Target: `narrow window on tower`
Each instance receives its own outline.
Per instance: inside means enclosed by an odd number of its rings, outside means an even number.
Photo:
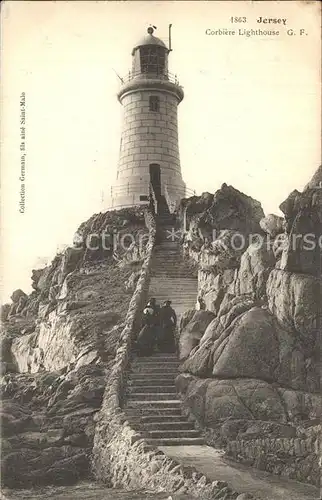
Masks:
[[[160,101],[158,96],[150,96],[149,99],[149,109],[150,111],[159,112],[160,108]]]

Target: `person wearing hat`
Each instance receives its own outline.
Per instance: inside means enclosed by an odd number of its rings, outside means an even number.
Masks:
[[[160,306],[156,302],[156,298],[151,298],[148,302],[143,310],[142,321],[142,327],[140,332],[138,335],[136,343],[136,350],[139,356],[147,356],[151,355],[155,347],[156,339],[158,335],[159,325],[159,316]]]
[[[166,300],[160,310],[160,325],[159,334],[157,338],[157,345],[158,349],[162,352],[174,352],[175,348],[175,344],[174,333],[176,328],[177,322],[177,318],[176,314],[174,310],[171,306],[171,300]]]

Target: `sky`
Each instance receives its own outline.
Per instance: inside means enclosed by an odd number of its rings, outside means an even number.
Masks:
[[[77,227],[94,213],[102,211],[102,196],[106,197],[115,178],[122,124],[122,109],[116,97],[119,81],[116,74],[125,75],[131,67],[131,50],[150,24],[158,26],[155,34],[167,43],[168,25],[172,23],[172,51],[170,55],[170,72],[177,74],[186,96],[179,107],[179,144],[183,177],[188,187],[200,193],[204,191],[216,192],[224,181],[260,201],[266,213],[279,213],[279,205],[293,189],[302,189],[317,168],[321,159],[320,136],[321,129],[320,74],[321,59],[319,2],[231,1],[196,2],[174,1],[125,2],[85,1],[7,1],[3,3],[1,15],[2,38],[1,207],[1,251],[2,299],[7,300],[13,290],[19,288],[30,291],[31,269],[45,265],[62,247],[71,243]],[[21,157],[20,144],[21,96],[25,92],[25,212],[19,213]],[[260,29],[280,31],[278,36],[207,35],[206,30]],[[285,19],[285,25],[256,23],[259,17]],[[246,17],[246,23],[231,23],[231,17]],[[293,36],[287,34],[288,29],[293,29]],[[306,32],[300,37],[300,28]]]

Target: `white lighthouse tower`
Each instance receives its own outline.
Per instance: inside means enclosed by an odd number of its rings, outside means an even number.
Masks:
[[[132,69],[122,81],[121,87],[118,93],[118,98],[123,107],[124,115],[116,182],[111,188],[111,196],[110,209],[118,209],[124,207],[138,205],[147,205],[152,198],[158,212],[166,210],[169,205],[173,205],[186,195],[186,187],[181,174],[178,141],[177,108],[184,96],[183,90],[176,77],[168,71],[168,57],[171,50],[171,24],[169,30],[170,39],[168,48],[163,41],[153,35],[154,29],[149,27],[146,34],[134,47],[132,51]]]

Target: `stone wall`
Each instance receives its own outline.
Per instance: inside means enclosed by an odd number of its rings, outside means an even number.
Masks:
[[[296,480],[309,483],[318,486],[320,485],[321,470],[319,464],[319,456],[321,452],[319,439],[312,437],[304,438],[269,438],[245,440],[235,440],[228,443],[227,450],[227,456],[231,457],[237,460],[264,470]],[[317,432],[321,434],[321,426],[318,426]]]

